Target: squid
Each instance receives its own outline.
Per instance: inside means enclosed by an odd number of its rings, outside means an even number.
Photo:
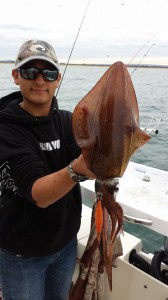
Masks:
[[[119,61],[113,64],[105,73],[91,90],[79,102],[73,111],[72,124],[74,136],[77,143],[81,149],[88,168],[96,175],[95,188],[96,199],[93,205],[89,237],[86,247],[79,263],[80,266],[79,275],[69,297],[70,300],[103,300],[103,280],[104,272],[106,272],[109,283],[109,288],[112,292],[112,267],[115,266],[117,257],[121,256],[123,252],[120,236],[123,230],[123,211],[121,206],[117,203],[116,198],[119,187],[119,179],[123,176],[132,155],[150,139],[149,135],[142,131],[139,124],[139,112],[137,99],[133,84],[127,68],[123,63]]]

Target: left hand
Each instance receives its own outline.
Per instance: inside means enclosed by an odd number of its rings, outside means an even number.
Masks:
[[[72,167],[75,173],[87,176],[91,179],[95,179],[96,177],[96,175],[88,168],[84,158],[82,154],[72,163]]]

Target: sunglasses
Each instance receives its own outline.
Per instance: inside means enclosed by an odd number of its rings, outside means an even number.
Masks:
[[[21,68],[17,69],[20,73],[21,77],[25,79],[32,80],[36,79],[39,74],[41,74],[42,75],[44,80],[52,82],[52,81],[56,81],[58,77],[59,71],[58,69],[51,70],[45,69],[40,69],[32,67],[30,68]]]

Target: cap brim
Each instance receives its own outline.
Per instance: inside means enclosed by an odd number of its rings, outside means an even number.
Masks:
[[[60,68],[59,63],[55,63],[52,59],[47,58],[49,57],[42,56],[38,56],[38,55],[36,56],[31,57],[33,56],[31,56],[24,59],[24,60],[19,63],[15,65],[13,69],[17,69],[25,64],[30,61],[35,60],[41,60],[46,61],[50,63],[58,69]]]

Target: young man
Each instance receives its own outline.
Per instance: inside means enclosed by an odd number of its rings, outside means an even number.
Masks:
[[[81,152],[74,139],[71,126],[71,112],[59,110],[54,94],[59,85],[61,75],[59,69],[59,64],[53,47],[44,41],[30,40],[21,46],[12,74],[15,84],[20,86],[20,90],[4,97],[0,100],[0,174],[1,184],[0,207],[0,242],[1,254],[0,263],[2,292],[4,300],[24,300],[28,299],[39,300],[67,300],[76,260],[77,238],[77,233],[80,227],[81,215],[81,198],[79,182],[95,176],[87,167]]]

